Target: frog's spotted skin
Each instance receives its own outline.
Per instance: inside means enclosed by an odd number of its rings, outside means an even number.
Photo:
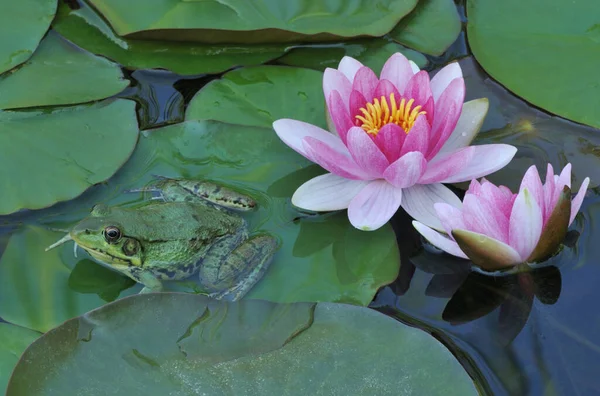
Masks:
[[[209,295],[215,298],[230,300],[240,299],[261,279],[279,246],[277,239],[267,233],[249,238],[245,221],[230,210],[250,210],[256,206],[255,201],[230,189],[208,182],[161,178],[151,187],[137,191],[156,191],[160,193],[160,200],[154,200],[138,208],[125,208],[96,205],[89,216],[74,226],[69,235],[50,247],[51,248],[72,239],[98,261],[127,275],[144,286],[142,293],[162,290],[162,280],[182,280],[198,272],[201,285]]]

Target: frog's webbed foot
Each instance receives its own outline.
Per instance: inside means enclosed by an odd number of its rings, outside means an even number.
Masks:
[[[229,188],[207,181],[200,181],[181,179],[173,179],[160,176],[156,177],[160,179],[152,185],[140,189],[128,190],[130,192],[142,191],[153,192],[158,192],[160,196],[158,198],[168,202],[191,202],[203,204],[210,204],[233,210],[244,211],[248,211],[256,208],[256,202],[250,197]]]
[[[271,263],[274,255],[279,248],[279,241],[273,236],[266,234],[262,234],[253,237],[247,240],[230,253],[221,265],[224,267],[220,272],[226,274],[228,279],[222,279],[223,284],[229,285],[222,290],[216,291],[209,294],[209,297],[222,300],[231,301],[236,301],[242,298],[264,275]],[[201,280],[203,275],[201,270],[200,274]]]
[[[150,293],[157,292],[161,292],[163,289],[163,285],[161,281],[149,273],[144,273],[139,276],[139,279],[133,279],[142,284],[145,285],[139,293],[140,294]]]

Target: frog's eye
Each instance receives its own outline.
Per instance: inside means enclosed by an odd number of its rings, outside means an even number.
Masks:
[[[114,243],[118,241],[121,237],[121,232],[118,227],[113,226],[109,226],[104,229],[104,236],[107,242],[112,243]]]

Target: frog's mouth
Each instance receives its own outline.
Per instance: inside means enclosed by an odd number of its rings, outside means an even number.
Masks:
[[[83,249],[88,252],[91,256],[97,260],[107,264],[113,267],[124,267],[123,270],[134,265],[131,260],[129,260],[118,257],[113,256],[106,252],[87,247],[80,245],[79,246]]]
[[[51,245],[46,248],[45,251],[48,251],[69,241],[74,241],[74,256],[77,257],[77,248],[80,247],[90,254],[94,258],[104,264],[105,264],[111,268],[120,269],[124,270],[130,267],[135,265],[132,261],[118,257],[113,256],[103,251],[98,250],[78,244],[71,236],[70,234],[66,234],[63,238]]]

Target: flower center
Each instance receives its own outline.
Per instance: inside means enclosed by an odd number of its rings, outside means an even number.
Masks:
[[[406,99],[402,98],[399,105],[397,104],[393,92],[389,97],[389,105],[387,99],[383,96],[379,99],[375,98],[372,103],[367,103],[365,107],[358,109],[364,115],[355,115],[356,125],[359,126],[369,134],[376,135],[383,126],[390,123],[393,123],[399,126],[408,134],[419,116],[427,113],[424,111],[420,111],[422,107],[420,105],[413,108],[414,99],[410,99],[407,103]]]

